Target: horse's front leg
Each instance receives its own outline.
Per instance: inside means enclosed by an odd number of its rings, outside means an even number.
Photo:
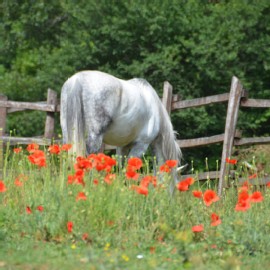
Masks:
[[[92,153],[97,153],[101,151],[103,139],[103,135],[98,135],[94,133],[91,133],[88,137],[86,141],[86,154],[88,155]]]

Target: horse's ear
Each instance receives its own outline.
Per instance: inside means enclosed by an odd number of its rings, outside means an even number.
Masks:
[[[179,174],[185,170],[188,166],[188,164],[186,164],[177,168],[177,173]]]

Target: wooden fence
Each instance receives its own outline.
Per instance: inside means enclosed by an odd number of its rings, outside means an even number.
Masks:
[[[270,143],[270,137],[241,138],[241,132],[236,129],[238,114],[240,107],[266,108],[270,108],[270,100],[262,99],[248,99],[247,94],[238,78],[233,77],[231,83],[230,92],[222,94],[188,100],[180,100],[179,95],[173,95],[173,88],[168,82],[164,82],[162,102],[169,114],[173,111],[219,103],[228,103],[226,120],[224,133],[208,137],[178,140],[178,143],[181,148],[189,148],[219,143],[223,143],[223,147],[220,166],[220,171],[202,173],[198,175],[199,180],[206,179],[219,179],[218,193],[221,195],[223,189],[226,185],[225,180],[225,176],[228,172],[226,170],[226,158],[231,156],[233,146],[253,144],[261,144]],[[3,167],[3,145],[8,142],[12,145],[21,144],[37,143],[41,145],[50,145],[55,135],[54,133],[56,114],[60,112],[60,107],[56,92],[48,88],[47,102],[23,102],[9,101],[6,96],[0,94],[0,175]],[[6,116],[10,113],[24,110],[37,110],[46,112],[46,117],[45,128],[43,137],[36,137],[26,138],[5,136]],[[106,145],[104,149],[113,149],[114,147]],[[56,142],[60,140],[53,140]]]

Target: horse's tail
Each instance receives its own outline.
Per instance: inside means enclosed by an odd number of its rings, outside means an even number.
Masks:
[[[159,134],[161,141],[161,146],[164,158],[167,160],[178,160],[178,165],[180,165],[182,157],[182,153],[180,148],[176,140],[176,133],[173,129],[172,123],[170,118],[165,108],[160,101],[161,106],[160,107],[160,113],[161,117],[160,122],[160,134]]]
[[[72,144],[72,148],[71,152],[76,156],[83,155],[85,154],[85,142],[84,138],[85,128],[83,113],[82,94],[82,87],[75,75],[65,82],[62,88],[61,93],[61,118],[60,116],[63,139],[63,144]]]

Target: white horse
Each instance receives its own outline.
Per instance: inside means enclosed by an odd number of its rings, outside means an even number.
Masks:
[[[71,143],[73,147],[72,151],[78,155],[83,155],[101,151],[102,142],[107,144],[117,146],[117,155],[128,155],[128,157],[141,157],[150,145],[159,165],[167,160],[178,160],[180,165],[182,154],[180,149],[176,141],[175,136],[171,122],[167,112],[154,89],[146,80],[137,78],[129,80],[122,80],[108,74],[97,71],[83,71],[77,73],[67,80],[64,84],[61,91],[61,125],[63,136],[63,143]],[[176,170],[172,170],[173,180],[170,189],[172,192],[177,182],[178,183]]]

